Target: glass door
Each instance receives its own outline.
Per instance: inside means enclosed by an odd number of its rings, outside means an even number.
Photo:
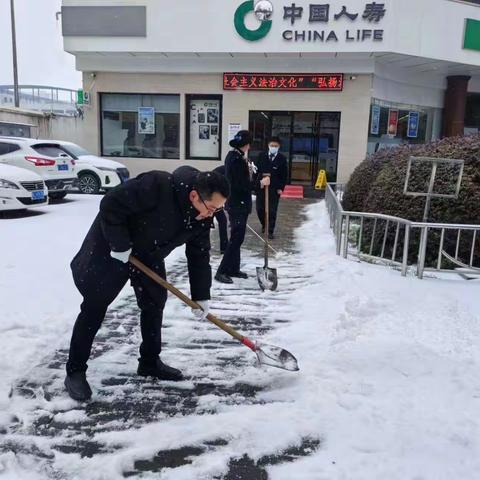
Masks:
[[[289,165],[289,179],[290,183],[314,185],[320,170],[326,170],[328,182],[336,182],[340,123],[340,112],[294,112],[272,111],[250,111],[249,127],[253,137],[253,142],[250,157],[255,160],[259,153],[267,149],[268,139],[273,136],[279,137],[281,141],[281,151],[287,158]]]

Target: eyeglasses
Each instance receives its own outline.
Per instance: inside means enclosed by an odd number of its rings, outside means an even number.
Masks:
[[[200,192],[197,191],[197,193],[200,199],[205,207],[211,214],[215,214],[225,209],[222,207],[211,209],[214,207],[211,207],[207,206],[205,202],[200,193]]]

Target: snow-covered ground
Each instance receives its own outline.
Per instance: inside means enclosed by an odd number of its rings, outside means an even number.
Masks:
[[[267,305],[262,312],[265,323],[273,326],[264,339],[287,348],[298,357],[300,373],[256,368],[248,364],[237,372],[243,382],[263,386],[254,404],[222,404],[212,395],[203,398],[216,412],[163,418],[145,425],[96,433],[95,440],[122,449],[84,459],[77,455],[56,454],[56,467],[68,473],[66,478],[96,480],[122,478],[122,472],[130,469],[135,459],[152,457],[159,451],[227,437],[228,444],[195,457],[190,464],[141,477],[179,480],[210,479],[222,474],[232,456],[246,454],[254,460],[299,443],[305,437],[321,440],[318,449],[307,457],[268,467],[269,478],[276,480],[457,480],[477,480],[480,476],[480,310],[479,283],[474,281],[404,278],[396,271],[336,257],[324,202],[307,206],[308,220],[297,230],[297,246],[301,255],[281,255],[271,263],[279,267],[280,292],[258,294],[259,301]],[[47,214],[22,219],[0,220],[0,303],[2,315],[0,322],[0,409],[6,412],[3,424],[14,407],[7,395],[12,383],[50,352],[67,344],[80,298],[71,280],[68,264],[80,244],[98,208],[99,197],[71,196],[73,202],[43,209]],[[7,452],[0,456],[0,477],[8,478],[49,478],[34,465]],[[190,370],[202,369],[202,355],[176,362]],[[166,315],[187,316],[186,310],[173,300],[168,301]],[[188,334],[189,324],[180,318],[176,341]],[[295,281],[295,288],[287,288],[292,274],[306,278],[305,282]],[[241,293],[230,291],[233,304],[241,303]],[[254,271],[255,261],[246,254],[247,270]],[[61,414],[73,422],[82,412]],[[276,315],[290,323],[272,324]],[[228,297],[230,290],[217,287],[223,294]],[[211,375],[220,379],[222,370]],[[178,254],[168,261],[173,266]]]
[[[0,411],[3,410],[12,381],[20,374],[40,360],[45,353],[62,341],[72,326],[81,298],[74,285],[69,266],[70,261],[78,250],[94,218],[101,196],[68,195],[66,203],[48,206],[34,210],[25,218],[0,218],[0,370],[3,378],[0,384]]]

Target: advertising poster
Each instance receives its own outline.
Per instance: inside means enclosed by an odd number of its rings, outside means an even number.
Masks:
[[[219,133],[220,129],[220,100],[196,98],[190,100],[189,111],[190,118],[189,133],[189,156],[192,158],[199,158],[206,159],[210,158],[215,159],[219,158],[220,153],[219,149],[220,145]]]
[[[387,134],[394,137],[397,135],[398,124],[399,114],[399,110],[395,109],[390,109],[389,112],[388,123],[388,127]]]
[[[407,137],[410,138],[417,138],[418,136],[419,124],[419,116],[420,118],[419,112],[411,111],[410,113],[409,111]]]
[[[376,105],[372,106],[371,118],[371,122],[370,133],[373,135],[377,135],[379,134],[380,124],[380,116],[381,110],[380,106]]]
[[[138,134],[155,134],[155,111],[153,107],[138,107]]]
[[[237,123],[230,123],[228,129],[228,137],[229,141],[232,140],[239,131],[243,129],[242,128],[241,124]]]

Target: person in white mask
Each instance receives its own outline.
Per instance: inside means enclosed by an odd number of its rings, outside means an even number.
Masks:
[[[262,233],[264,233],[265,223],[265,186],[269,184],[269,238],[273,240],[280,197],[287,183],[288,177],[288,167],[286,157],[280,152],[281,142],[278,137],[271,137],[268,143],[268,151],[260,153],[255,163],[257,169],[255,185],[256,197],[256,208],[258,217],[262,227]],[[264,177],[267,173],[271,177]]]

